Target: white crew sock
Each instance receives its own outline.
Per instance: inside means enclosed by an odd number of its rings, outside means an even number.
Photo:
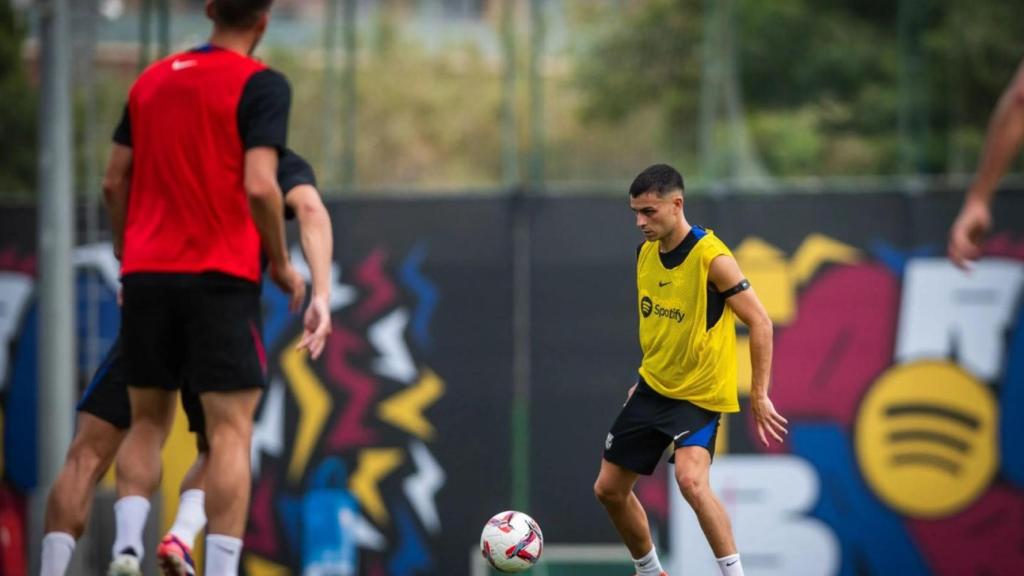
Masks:
[[[657,555],[656,550],[652,545],[651,551],[639,559],[632,559],[637,571],[637,576],[660,576],[663,570]]]
[[[208,534],[206,540],[206,563],[205,576],[238,576],[238,566],[243,543],[240,539],[228,536],[216,534]]]
[[[202,490],[192,489],[181,494],[175,522],[169,532],[192,549],[196,536],[204,527],[207,519],[205,513],[204,506],[205,494]]]
[[[740,556],[738,553],[721,558],[717,558],[716,560],[720,568],[722,576],[744,576],[744,572],[740,560]]]
[[[143,556],[143,533],[150,507],[150,503],[146,498],[139,496],[128,496],[120,499],[114,504],[115,520],[115,537],[112,554],[115,558],[129,549],[141,560]]]
[[[40,576],[64,576],[72,557],[76,542],[70,534],[62,532],[50,532],[45,535],[42,541],[41,564]]]

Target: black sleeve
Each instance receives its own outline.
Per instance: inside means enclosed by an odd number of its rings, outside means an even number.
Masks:
[[[129,115],[129,110],[127,102],[124,107],[122,117],[115,130],[113,136],[113,142],[129,147],[132,147],[132,142],[131,127]]]
[[[287,140],[288,121],[291,99],[291,90],[287,80],[282,74],[268,68],[253,74],[246,83],[237,111],[238,127],[245,151],[257,147],[274,147],[281,151],[285,148]]]
[[[292,150],[286,148],[280,155],[278,167],[277,178],[284,197],[294,188],[301,185],[307,185],[316,186],[315,172],[307,161]],[[291,208],[285,203],[285,218],[289,220],[294,219],[295,215]]]

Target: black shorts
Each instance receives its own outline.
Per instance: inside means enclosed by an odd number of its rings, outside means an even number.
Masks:
[[[196,395],[206,392],[226,392],[265,387],[266,357],[262,341],[259,284],[219,273],[187,274],[138,274],[126,274],[123,279],[122,331],[127,380],[131,386],[179,390],[186,381]]]
[[[77,406],[78,411],[91,414],[123,430],[129,428],[131,421],[131,411],[125,376],[121,339],[118,338],[107,353],[84,392]]]
[[[721,414],[700,407],[687,401],[668,398],[655,391],[640,377],[636,390],[623,407],[615,421],[606,439],[604,457],[608,461],[640,474],[649,475],[653,473],[659,460],[668,447],[701,446],[708,450],[713,458],[716,438]],[[669,458],[669,462],[674,462],[674,449]]]
[[[131,422],[131,407],[128,393],[121,339],[120,336],[111,347],[82,396],[77,406],[78,411],[91,414],[122,430],[129,429]],[[201,405],[196,394],[192,393],[190,387],[186,385],[181,389],[181,402],[188,420],[189,430],[202,436],[205,431],[205,420]]]

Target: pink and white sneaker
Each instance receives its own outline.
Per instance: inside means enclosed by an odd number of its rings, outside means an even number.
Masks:
[[[191,548],[171,533],[162,539],[157,549],[157,560],[163,576],[196,576],[195,564],[191,556]]]

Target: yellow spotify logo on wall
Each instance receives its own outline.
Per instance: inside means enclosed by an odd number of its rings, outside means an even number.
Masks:
[[[997,405],[989,389],[954,364],[937,361],[923,361],[891,368],[876,381],[863,400],[856,422],[855,444],[860,466],[867,483],[886,504],[905,515],[922,518],[937,518],[956,513],[974,501],[988,486],[996,471],[998,462],[997,431]]]

